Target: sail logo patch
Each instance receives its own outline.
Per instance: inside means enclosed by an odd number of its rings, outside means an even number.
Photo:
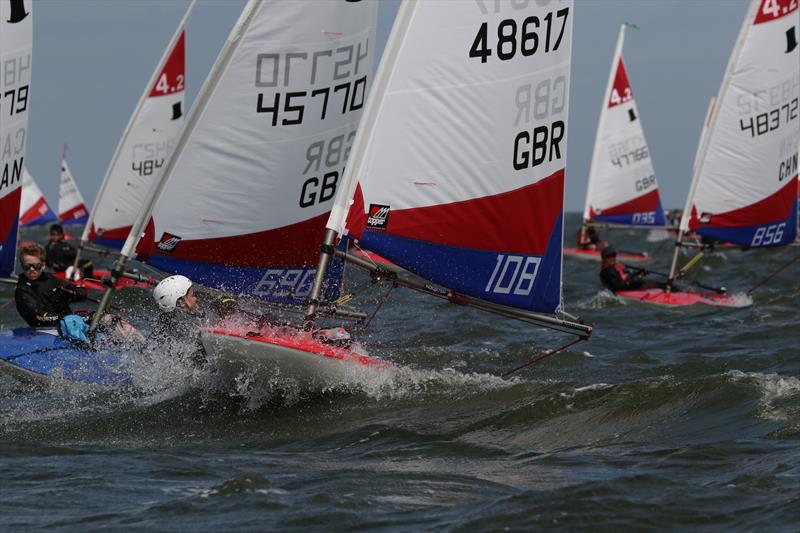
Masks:
[[[390,210],[390,206],[375,204],[370,204],[367,221],[367,228],[373,229],[384,230],[387,228]]]
[[[181,240],[181,238],[177,236],[164,232],[160,241],[156,246],[157,249],[167,253],[171,253],[177,246]]]

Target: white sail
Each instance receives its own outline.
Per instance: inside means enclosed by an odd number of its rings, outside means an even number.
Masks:
[[[585,222],[593,221],[638,226],[664,226],[665,220],[652,161],[622,54],[627,24],[622,24],[614,54],[596,135],[583,218]]]
[[[0,2],[0,90],[0,276],[10,276],[14,270],[21,189],[25,157],[31,85],[33,17],[31,1],[6,2]]]
[[[83,197],[78,189],[74,178],[67,164],[66,159],[62,159],[59,189],[58,216],[61,223],[66,225],[79,224],[85,224],[87,219],[88,213]]]
[[[798,36],[800,21],[797,0],[752,0],[726,71],[708,131],[704,138],[680,228],[682,232],[691,230],[710,238],[751,247],[783,246],[794,240],[796,233],[797,199],[797,147],[800,136],[800,111],[797,106],[800,89],[800,50]]]
[[[145,89],[130,119],[116,149],[96,198],[82,235],[83,242],[90,240],[119,250],[130,231],[132,224],[144,207],[144,201],[151,186],[159,180],[184,124],[185,80],[185,46],[186,22],[195,4],[193,0],[179,24]]]
[[[353,151],[328,227],[336,232],[356,236],[363,245],[418,275],[467,295],[498,304],[548,313],[556,312],[561,302],[561,252],[572,29],[572,4],[568,1],[534,2],[425,2],[405,1],[397,17]]]
[[[285,295],[303,303],[309,290],[325,222],[358,124],[371,77],[377,9],[375,2],[328,2],[273,0],[249,2],[202,90],[169,165],[142,248],[147,248],[147,261],[165,271],[185,273],[205,285],[266,297]]]

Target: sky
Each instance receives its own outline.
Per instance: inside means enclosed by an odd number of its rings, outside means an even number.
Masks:
[[[626,32],[624,57],[665,208],[683,207],[691,179],[691,169],[710,96],[717,92],[747,7],[747,0],[575,0],[565,205],[568,211],[582,211],[596,128],[620,23],[629,21],[640,28]],[[34,0],[34,54],[27,166],[51,204],[56,208],[62,144],[68,144],[68,164],[90,208],[110,160],[132,112],[188,4],[188,0]],[[200,0],[187,25],[187,102],[190,106],[243,6],[245,0]],[[382,51],[399,4],[397,0],[380,0],[378,28],[378,50]]]

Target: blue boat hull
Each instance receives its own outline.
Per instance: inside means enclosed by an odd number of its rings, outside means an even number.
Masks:
[[[19,328],[0,331],[0,370],[8,374],[37,381],[46,381],[51,378],[105,385],[124,385],[130,383],[130,377],[124,364],[113,352],[103,350],[95,351],[82,348],[56,335],[40,330],[29,328]]]

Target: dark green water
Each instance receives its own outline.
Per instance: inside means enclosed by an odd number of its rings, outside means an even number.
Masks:
[[[285,392],[218,382],[212,372],[194,372],[165,361],[155,371],[143,369],[138,389],[117,391],[57,382],[43,390],[32,390],[0,377],[0,512],[5,530],[122,530],[459,530],[592,529],[799,530],[800,522],[800,267],[798,263],[754,294],[752,306],[735,309],[702,307],[672,309],[625,303],[599,288],[597,263],[566,258],[563,265],[566,308],[597,325],[593,338],[503,381],[501,372],[566,341],[566,337],[397,289],[374,322],[366,346],[401,367],[390,377],[364,379],[324,393]],[[788,250],[717,253],[698,268],[704,281],[741,292],[800,251]],[[671,245],[645,241],[643,234],[608,233],[620,248],[644,247],[654,253],[665,270]],[[155,311],[146,295],[127,294],[122,301],[141,324]],[[3,328],[21,325],[11,305],[0,312]],[[571,237],[578,217],[569,216],[566,233]],[[1,303],[11,294],[4,287]]]

